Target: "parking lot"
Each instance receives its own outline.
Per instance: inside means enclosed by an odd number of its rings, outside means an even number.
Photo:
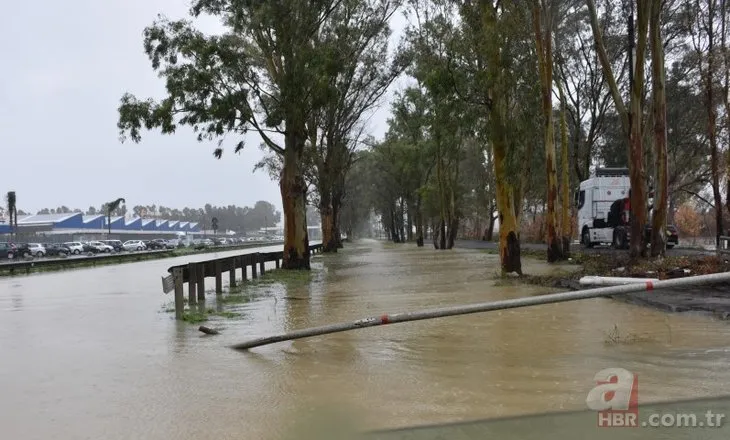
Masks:
[[[155,251],[182,249],[203,250],[207,248],[231,248],[251,244],[263,244],[283,241],[283,237],[275,236],[266,236],[264,237],[219,237],[192,239],[185,237],[173,239],[158,238],[147,240],[106,240],[74,241],[61,243],[7,242],[0,242],[0,263],[16,261],[21,259],[28,260],[70,259],[97,255],[102,256],[123,253],[149,253]]]

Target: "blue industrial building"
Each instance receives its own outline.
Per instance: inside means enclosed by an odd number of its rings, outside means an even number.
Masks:
[[[61,234],[105,233],[108,231],[106,215],[84,215],[80,213],[68,213],[66,214],[43,214],[18,216],[18,232]],[[146,235],[150,234],[170,235],[182,232],[192,234],[201,233],[199,225],[193,222],[184,222],[153,219],[111,217],[111,233],[119,235],[140,234]],[[10,225],[6,222],[0,224],[0,234],[10,233]]]

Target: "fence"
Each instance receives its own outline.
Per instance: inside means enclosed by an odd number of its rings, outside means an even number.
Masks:
[[[219,258],[203,261],[193,262],[183,265],[172,266],[168,269],[169,275],[162,278],[163,293],[175,292],[175,311],[176,319],[182,319],[184,308],[184,284],[188,283],[188,301],[190,305],[205,301],[205,279],[209,277],[215,277],[215,291],[217,295],[223,294],[223,287],[222,276],[227,271],[229,275],[229,287],[236,287],[236,270],[241,269],[243,282],[248,279],[248,267],[251,267],[251,277],[255,279],[265,273],[265,262],[275,262],[276,269],[280,267],[280,263],[283,259],[283,251],[263,253],[252,253],[236,256]],[[322,244],[309,245],[310,253],[322,252]]]

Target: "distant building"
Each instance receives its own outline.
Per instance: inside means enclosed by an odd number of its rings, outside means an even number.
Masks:
[[[42,214],[18,216],[18,228],[15,232],[20,234],[39,233],[46,235],[59,234],[63,235],[108,233],[107,217],[103,215],[84,215],[80,213],[67,213],[65,214]],[[138,217],[124,218],[126,217],[111,217],[111,234],[120,236],[133,235],[180,235],[177,233],[200,234],[199,224],[193,222],[184,222],[156,219],[145,219]],[[0,234],[7,234],[11,232],[8,222],[0,222]]]

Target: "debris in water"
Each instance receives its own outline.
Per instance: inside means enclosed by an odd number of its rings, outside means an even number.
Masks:
[[[208,327],[204,326],[200,326],[198,330],[206,334],[213,335],[217,335],[221,333],[218,330],[212,329]]]

